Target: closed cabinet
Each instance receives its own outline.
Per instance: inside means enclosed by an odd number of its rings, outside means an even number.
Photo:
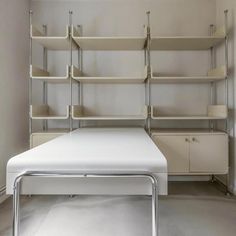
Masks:
[[[56,133],[32,133],[30,139],[30,148],[33,148],[47,142],[60,136],[66,133],[58,133],[54,132]]]
[[[227,173],[228,169],[228,140],[227,135],[195,135],[190,138],[191,142],[190,149],[190,172],[200,172],[221,173]]]
[[[154,135],[153,138],[158,147],[164,155],[166,157],[168,166],[168,172],[170,173],[174,173],[178,172],[185,173],[189,172],[189,145],[188,140],[190,139],[186,136],[158,136]]]
[[[190,134],[153,134],[152,137],[154,141],[158,147],[167,159],[168,167],[168,173],[173,174],[224,174],[228,173],[228,137],[225,133],[209,134],[195,134],[188,133]]]

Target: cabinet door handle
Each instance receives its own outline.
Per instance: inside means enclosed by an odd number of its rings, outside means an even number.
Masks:
[[[198,141],[197,140],[197,139],[193,137],[192,140],[194,142]]]
[[[185,138],[185,142],[189,142],[189,139],[187,138]]]

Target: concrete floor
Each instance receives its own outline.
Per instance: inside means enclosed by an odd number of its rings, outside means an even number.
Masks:
[[[31,198],[25,197],[22,198],[21,225],[21,236],[28,236],[97,236],[151,236],[151,199],[148,197],[138,197],[130,196],[126,197],[96,196],[76,196],[72,198],[65,196],[35,196]],[[236,199],[232,197],[226,197],[219,186],[215,183],[203,182],[173,182],[169,184],[169,196],[161,197],[159,210],[160,216],[160,236],[236,236]],[[0,205],[0,236],[11,236],[11,199],[9,199]]]

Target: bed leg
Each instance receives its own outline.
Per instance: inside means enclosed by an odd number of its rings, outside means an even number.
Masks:
[[[152,236],[158,236],[159,232],[158,231],[159,229],[158,224],[159,226],[158,221],[158,194],[156,180],[152,185]]]
[[[17,178],[14,184],[13,199],[13,236],[18,236],[19,234],[19,230],[20,206],[20,193],[21,181],[21,177]]]

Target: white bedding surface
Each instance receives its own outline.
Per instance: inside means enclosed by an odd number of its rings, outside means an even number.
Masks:
[[[140,171],[151,172],[154,174],[159,174],[159,179],[163,179],[164,192],[166,192],[167,178],[167,161],[163,155],[156,146],[143,128],[80,128],[68,134],[59,137],[53,140],[18,155],[10,159],[7,165],[7,192],[11,194],[14,178],[20,173],[26,171],[61,171],[66,172],[85,171],[94,171],[98,172],[107,171],[111,172],[114,171],[133,172]],[[34,183],[43,188],[42,190],[37,189],[31,192],[45,192],[50,190],[49,183],[56,189],[51,192],[60,193],[59,188],[64,189],[61,193],[73,191],[70,188],[74,179],[71,183],[61,180],[52,182],[48,179],[45,183],[37,182]],[[88,182],[80,183],[87,189]],[[138,183],[129,183],[134,186]],[[109,188],[113,185],[109,183]],[[100,183],[96,182],[97,187]],[[32,183],[27,186],[33,186]],[[128,182],[125,183],[128,187]],[[28,194],[30,191],[26,190]]]

